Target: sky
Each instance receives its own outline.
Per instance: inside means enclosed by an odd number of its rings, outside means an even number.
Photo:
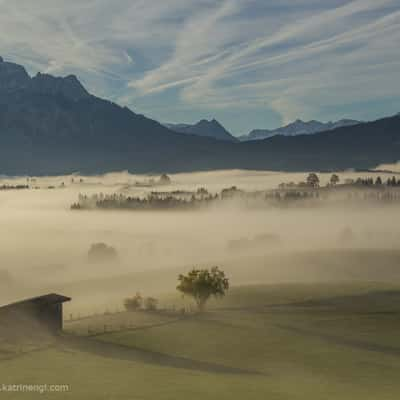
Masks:
[[[203,118],[216,118],[235,135],[247,133],[252,129],[275,128],[299,118],[304,120],[317,119],[324,121],[348,118],[371,120],[400,112],[400,0],[114,0],[0,0],[0,54],[5,60],[23,64],[32,75],[39,71],[59,75],[76,74],[91,93],[109,99],[162,122],[177,123],[192,123]]]

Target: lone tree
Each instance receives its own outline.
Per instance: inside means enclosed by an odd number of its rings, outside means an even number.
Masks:
[[[229,288],[229,281],[224,272],[222,271],[216,266],[210,270],[204,269],[202,270],[194,269],[186,275],[178,275],[179,284],[176,289],[184,294],[193,297],[197,305],[200,312],[204,311],[205,305],[211,296],[217,297],[223,297]]]
[[[319,186],[319,179],[318,175],[314,173],[310,173],[307,178],[307,185],[315,188]]]
[[[336,174],[332,174],[331,178],[330,179],[330,183],[334,186],[339,183],[340,180],[338,175]]]

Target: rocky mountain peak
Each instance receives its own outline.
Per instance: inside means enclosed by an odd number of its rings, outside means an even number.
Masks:
[[[29,84],[30,78],[25,69],[25,68],[17,64],[6,62],[0,56],[0,91],[13,91],[21,88],[25,88]]]
[[[66,77],[55,77],[51,75],[39,73],[32,79],[32,90],[38,93],[45,94],[60,95],[60,94],[69,99],[76,101],[89,97],[90,95],[83,86],[78,79],[74,75],[70,75]]]
[[[14,63],[3,61],[5,60],[0,56],[0,93],[14,92],[18,90],[26,90],[33,93],[56,95],[62,95],[70,100],[77,101],[81,99],[89,97],[90,95],[79,81],[75,75],[70,75],[64,78],[60,77],[55,77],[51,75],[47,74],[38,73],[35,77],[31,78],[26,71],[24,67]]]

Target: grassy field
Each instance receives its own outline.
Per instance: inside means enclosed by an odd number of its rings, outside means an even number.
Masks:
[[[65,325],[69,335],[56,346],[40,351],[29,352],[0,361],[1,383],[70,384],[70,392],[40,394],[2,393],[2,398],[19,399],[27,398],[116,399],[262,399],[400,399],[400,383],[398,376],[400,365],[400,286],[369,283],[365,284],[294,285],[254,286],[233,288],[229,296],[222,302],[210,304],[209,311],[201,315],[176,316],[163,314],[129,313],[99,316],[93,319],[71,322]],[[100,327],[106,325],[121,331],[87,336],[87,324]]]

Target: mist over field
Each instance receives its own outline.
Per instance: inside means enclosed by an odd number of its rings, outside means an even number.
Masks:
[[[31,189],[0,191],[2,272],[7,278],[3,278],[0,301],[4,303],[44,292],[60,292],[73,298],[74,302],[65,307],[71,312],[89,312],[121,307],[123,298],[138,291],[153,295],[175,292],[177,274],[190,268],[217,265],[221,266],[231,278],[231,285],[291,282],[366,280],[390,281],[397,273],[391,269],[399,258],[396,249],[400,243],[399,206],[350,206],[266,208],[249,209],[233,201],[220,206],[196,211],[150,211],[94,210],[74,212],[70,210],[71,204],[77,200],[79,194],[114,193],[136,196],[145,196],[151,191],[194,190],[203,187],[215,194],[232,185],[247,191],[273,189],[283,182],[305,181],[306,173],[292,174],[233,170],[214,172],[171,175],[171,184],[160,188],[139,187],[134,184],[150,178],[125,172],[96,176],[67,176],[30,178]],[[92,264],[87,258],[90,245],[101,242],[113,247],[117,252],[117,261]],[[26,184],[27,177],[11,178],[3,177],[0,185]],[[347,172],[339,174],[342,181],[348,178],[355,179],[367,174]],[[327,183],[332,174],[319,174],[322,186]],[[379,174],[384,180],[391,175]]]
[[[400,73],[400,0],[314,0],[280,1],[256,0],[112,0],[0,0],[0,399],[131,400],[400,400]]]

